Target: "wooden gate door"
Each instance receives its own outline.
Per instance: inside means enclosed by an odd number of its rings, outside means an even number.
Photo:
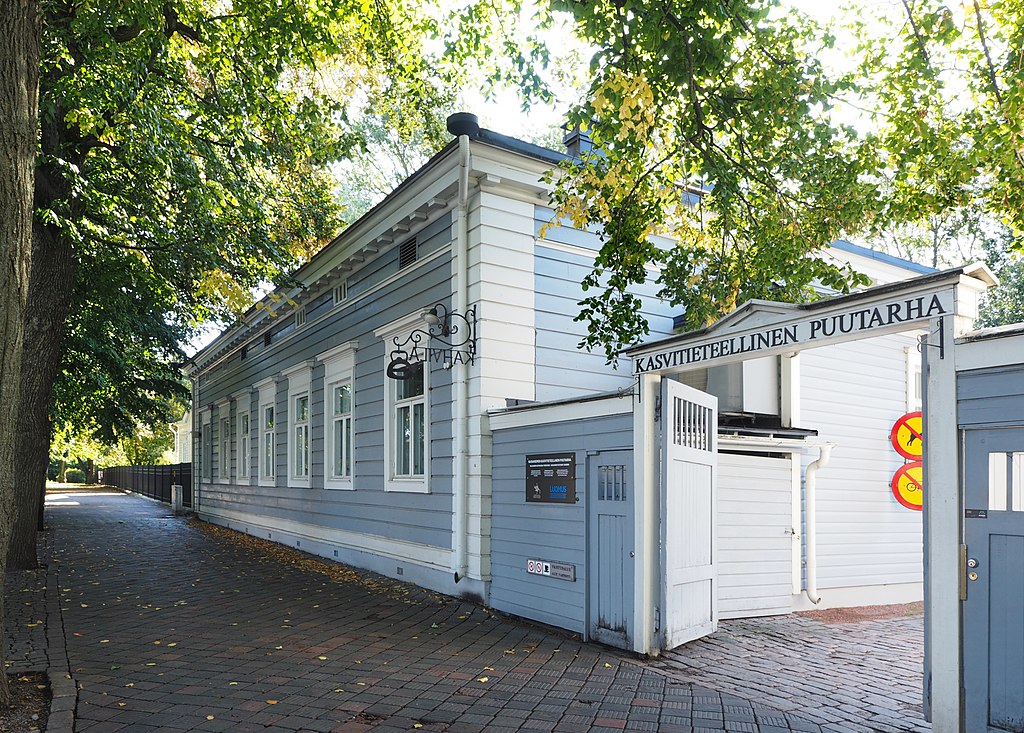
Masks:
[[[992,733],[1024,733],[1024,623],[1021,618],[1024,605],[1024,433],[1024,427],[964,430],[965,540],[967,548],[966,587],[967,595],[963,613],[964,714],[966,731]]]
[[[661,495],[662,571],[662,624],[664,649],[670,649],[714,631],[717,626],[716,527],[717,419],[717,398],[669,379],[662,379],[662,480]]]

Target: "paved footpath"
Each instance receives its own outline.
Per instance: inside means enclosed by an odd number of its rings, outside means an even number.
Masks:
[[[174,731],[354,732],[373,731],[529,732],[564,731],[748,731],[752,733],[823,730],[808,718],[776,709],[679,676],[679,670],[660,669],[604,647],[582,643],[565,634],[495,616],[485,609],[249,538],[171,516],[165,506],[115,493],[68,493],[48,502],[51,574],[55,567],[61,609],[48,624],[62,622],[70,671],[79,688],[75,717],[75,733]]]

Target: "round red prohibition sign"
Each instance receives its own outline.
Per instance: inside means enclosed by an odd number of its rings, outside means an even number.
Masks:
[[[923,417],[921,411],[907,413],[899,418],[893,425],[890,436],[890,440],[893,447],[902,457],[912,460],[920,460],[923,455]]]
[[[923,502],[923,463],[919,460],[902,465],[895,473],[892,479],[891,486],[894,497],[903,506],[912,510],[921,511]]]

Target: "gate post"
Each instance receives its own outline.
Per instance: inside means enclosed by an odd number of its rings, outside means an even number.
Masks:
[[[926,640],[929,662],[924,692],[926,701],[930,700],[931,720],[934,733],[958,733],[961,729],[961,686],[960,557],[962,505],[959,486],[960,456],[956,398],[955,317],[948,316],[931,320],[928,334],[922,341],[923,362],[926,378],[924,480],[927,492],[924,498],[925,526]]]
[[[634,481],[636,488],[634,492],[634,537],[635,549],[634,572],[634,603],[632,641],[634,651],[643,654],[657,654],[660,650],[656,617],[660,585],[659,578],[660,565],[659,556],[659,474],[657,429],[656,424],[661,378],[659,374],[638,374],[637,397],[634,403]]]

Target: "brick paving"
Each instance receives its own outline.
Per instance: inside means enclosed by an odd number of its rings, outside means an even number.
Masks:
[[[766,703],[768,691],[740,685],[710,652],[726,643],[720,635],[698,646],[706,656],[683,663],[677,654],[667,660],[641,661],[553,630],[507,620],[480,607],[367,573],[356,573],[285,548],[263,544],[173,517],[165,506],[115,493],[79,493],[51,502],[46,510],[53,533],[49,560],[58,580],[49,591],[61,601],[49,615],[63,624],[63,634],[47,633],[66,645],[71,674],[79,687],[74,729],[78,733],[174,731],[354,732],[431,731],[511,733],[653,731],[696,733],[721,730],[778,733],[782,731],[866,730],[823,726],[785,694],[776,705]],[[805,673],[777,673],[783,688]]]
[[[654,663],[677,680],[692,681],[815,721],[828,733],[925,733],[931,728],[923,718],[921,701],[923,658],[923,616],[844,623],[825,623],[796,615],[722,621],[717,633],[671,652]]]
[[[44,671],[48,665],[46,638],[46,624],[47,620],[46,595],[47,572],[45,568],[33,570],[21,570],[9,571],[6,575],[4,586],[5,616],[5,664],[8,672]]]

